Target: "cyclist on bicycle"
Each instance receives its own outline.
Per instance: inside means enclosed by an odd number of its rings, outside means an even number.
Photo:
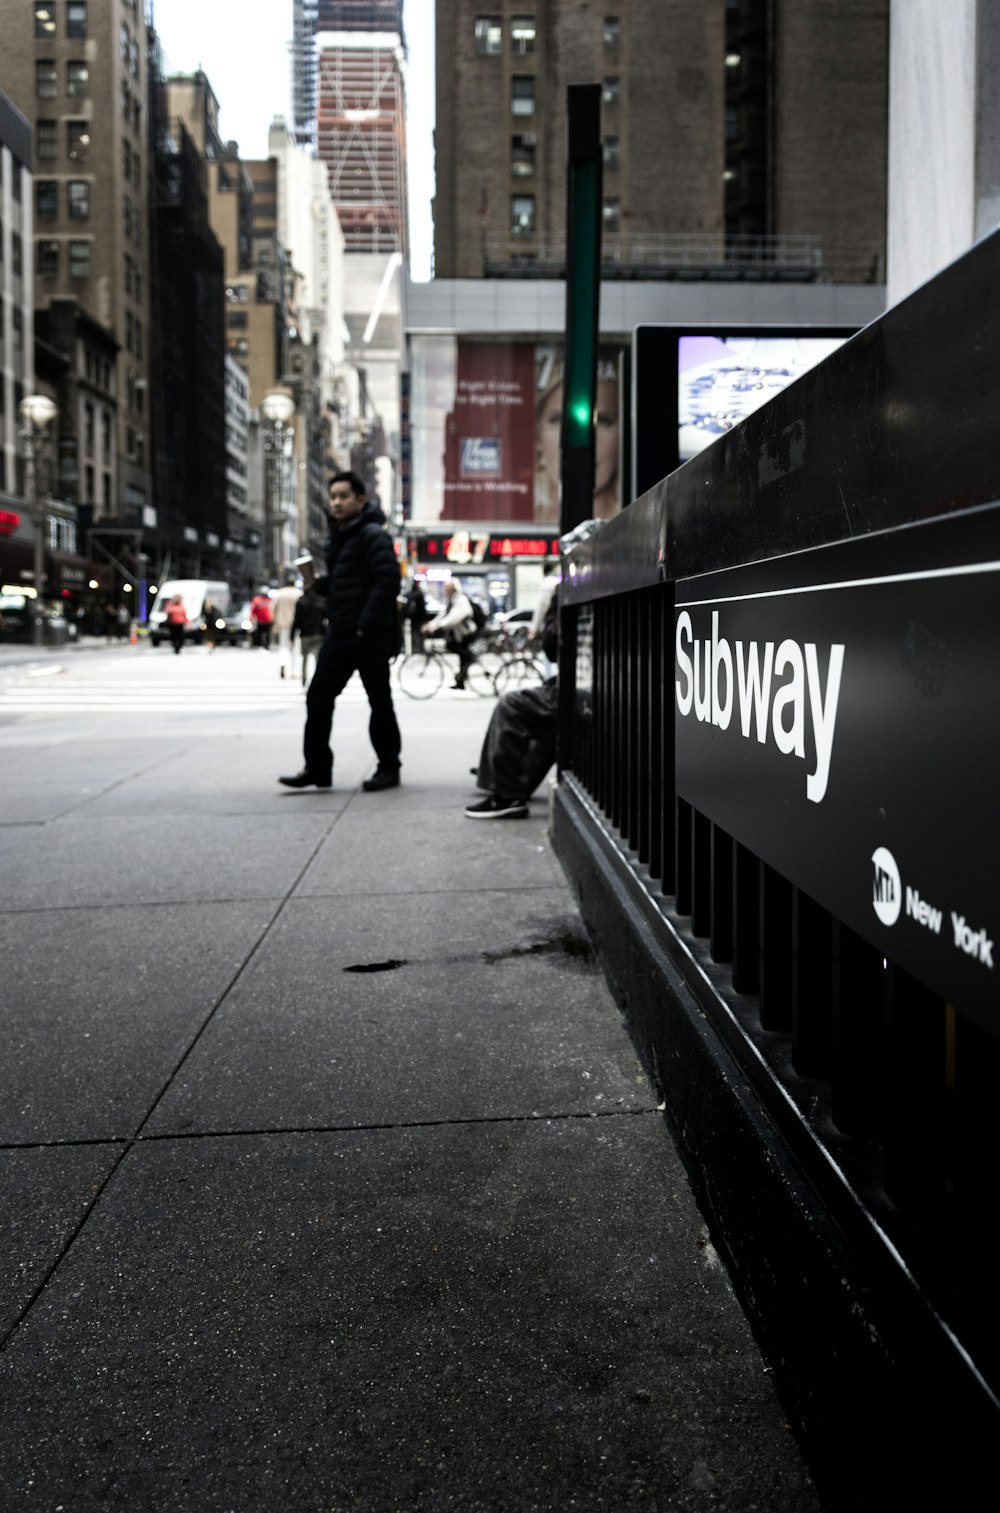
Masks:
[[[470,600],[455,579],[449,579],[445,584],[446,603],[444,609],[433,619],[425,623],[421,628],[423,633],[434,634],[442,631],[446,633],[446,648],[458,656],[459,667],[455,682],[451,686],[456,689],[464,688],[469,667],[473,661],[472,642],[476,634],[477,627]]]

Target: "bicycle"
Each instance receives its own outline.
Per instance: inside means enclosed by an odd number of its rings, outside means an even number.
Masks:
[[[424,650],[410,652],[399,663],[397,679],[401,691],[410,698],[420,700],[429,698],[438,692],[448,678],[453,680],[457,670],[457,657],[445,650],[443,641],[424,636]],[[466,671],[466,686],[480,697],[494,697],[494,671],[489,664],[490,653],[486,643],[477,638],[472,645],[472,659]]]
[[[540,642],[531,640],[528,626],[518,625],[512,632],[502,628],[493,638],[492,645],[498,664],[494,672],[494,687],[498,696],[514,687],[539,686],[546,681],[548,674],[544,663],[539,656]]]

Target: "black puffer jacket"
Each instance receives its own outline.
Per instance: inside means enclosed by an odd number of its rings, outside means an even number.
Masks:
[[[369,501],[361,513],[340,527],[333,525],[326,551],[327,577],[317,581],[316,589],[327,596],[328,633],[336,640],[353,640],[359,632],[366,637],[384,637],[388,649],[394,649],[397,619],[396,603],[400,577],[392,542],[384,526],[384,518],[378,506]]]

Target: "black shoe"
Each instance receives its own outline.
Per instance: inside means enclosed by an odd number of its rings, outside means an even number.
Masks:
[[[362,786],[363,791],[379,791],[399,786],[400,778],[398,771],[386,771],[378,769],[371,777],[363,781]]]
[[[310,773],[307,769],[303,769],[299,774],[280,776],[278,780],[282,785],[296,789],[300,789],[312,786],[325,789],[332,787],[332,776],[320,777]]]
[[[461,682],[457,681],[450,685],[451,689],[460,691],[464,690],[465,685],[464,681]]]

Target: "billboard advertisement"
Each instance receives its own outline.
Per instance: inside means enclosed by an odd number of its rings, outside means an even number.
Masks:
[[[560,433],[563,392],[562,344],[414,335],[411,339],[411,402],[412,500],[409,518],[414,525],[485,521],[523,525],[558,525],[560,516]],[[619,376],[623,349],[613,346],[600,349],[595,424],[595,517],[608,519],[622,508],[620,469],[621,426]]]

